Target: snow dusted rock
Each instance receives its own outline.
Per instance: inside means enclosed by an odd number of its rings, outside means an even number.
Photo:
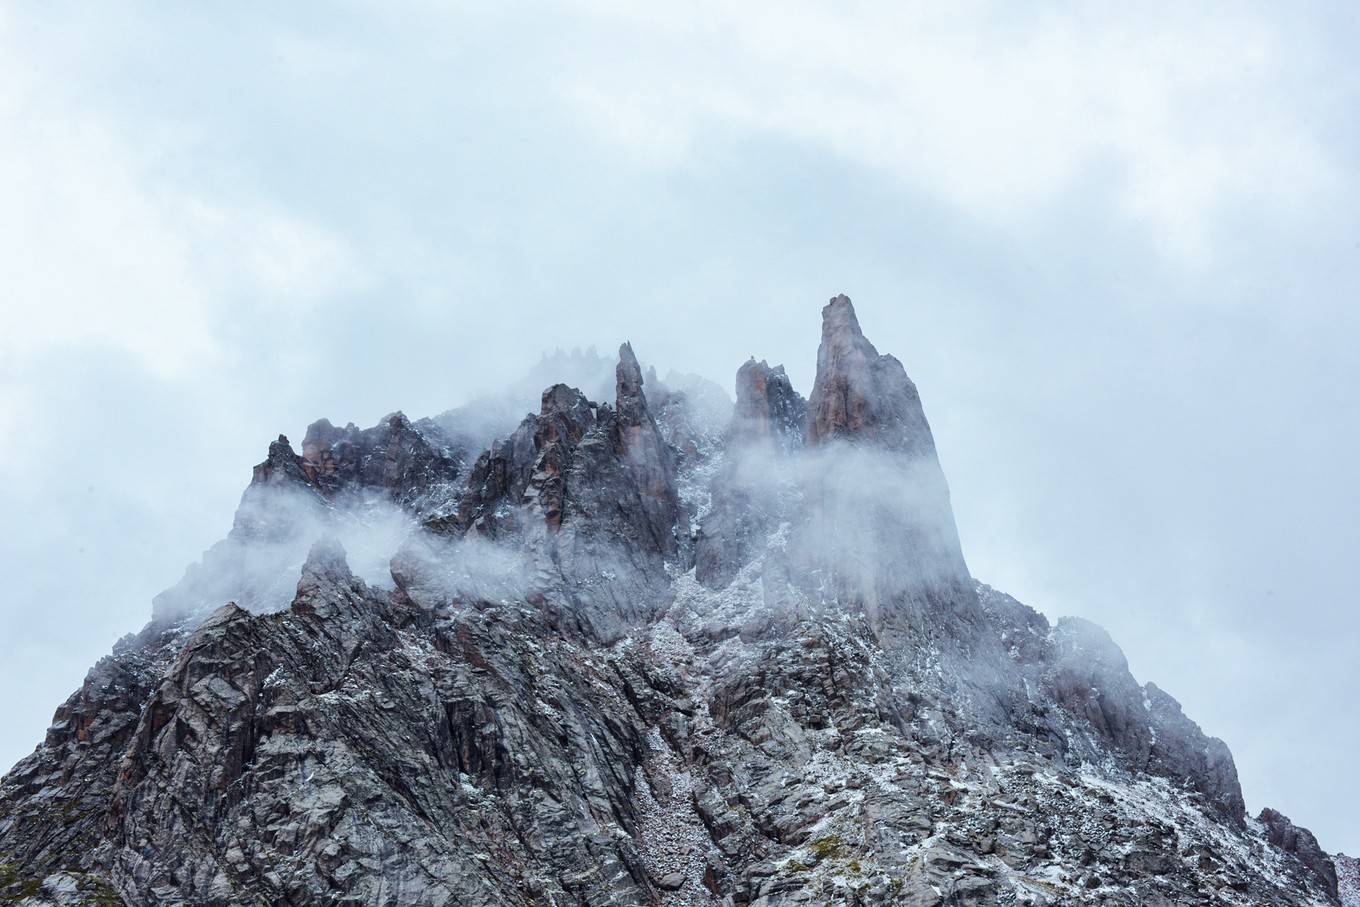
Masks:
[[[384,417],[376,427],[361,431],[351,423],[339,430],[324,418],[307,427],[301,457],[294,453],[285,435],[270,445],[267,460],[256,466],[243,505],[261,488],[286,484],[311,490],[322,499],[359,495],[366,491],[377,492],[418,511],[431,493],[441,491],[459,476],[462,453],[452,449],[429,423],[422,429],[413,424],[399,411]],[[246,515],[267,518],[273,510],[266,504],[256,508],[242,506]],[[242,521],[238,512],[237,530],[250,531],[252,526]]]
[[[1338,880],[1338,893],[1342,907],[1360,907],[1360,860],[1338,853],[1334,858],[1334,862]]]
[[[1331,857],[1319,845],[1314,835],[1306,829],[1295,826],[1287,817],[1275,810],[1266,807],[1258,817],[1258,821],[1266,827],[1267,838],[1272,845],[1295,855],[1314,875],[1334,900],[1338,898],[1338,881],[1336,868]]]
[[[391,534],[404,532],[407,523],[434,517],[458,495],[464,457],[432,423],[413,424],[400,412],[385,417],[377,426],[361,431],[352,424],[336,430],[325,418],[308,427],[300,457],[284,435],[269,445],[267,456],[254,470],[236,513],[230,533],[187,570],[183,580],[154,598],[153,617],[161,621],[173,621],[212,609],[231,599],[253,610],[274,610],[287,606],[292,583],[312,541],[320,535],[354,529],[372,537],[373,522],[380,520]]]
[[[737,399],[726,434],[728,439],[725,459],[712,484],[712,505],[702,521],[696,544],[696,577],[710,588],[723,588],[751,558],[754,545],[762,541],[787,513],[789,494],[796,494],[799,481],[794,463],[786,455],[802,447],[806,418],[806,403],[791,386],[782,366],[771,367],[752,358],[739,369],[736,377]]]
[[[616,383],[616,413],[613,425],[614,439],[621,457],[630,469],[651,539],[663,555],[672,556],[676,553],[678,539],[676,528],[680,518],[680,507],[676,485],[675,452],[664,442],[644,395],[641,369],[629,343],[620,346]]]
[[[121,641],[59,710],[45,740],[0,782],[0,904],[663,905],[1321,905],[1352,895],[1355,863],[1325,855],[1311,835],[1272,810],[1248,821],[1228,747],[1203,734],[1168,693],[1136,681],[1110,636],[1084,620],[1056,622],[968,576],[925,412],[901,365],[869,344],[846,297],[826,306],[814,393],[806,407],[781,369],[750,361],[738,373],[736,406],[715,419],[709,390],[646,379],[628,344],[619,351],[612,405],[562,383],[543,391],[538,410],[488,442],[469,470],[451,437],[453,414],[412,423],[399,414],[366,431],[314,423],[299,455],[280,437],[256,472],[231,536],[162,600],[148,628]],[[385,575],[369,576],[363,545],[384,552]],[[381,520],[395,520],[396,535],[350,532]]]
[[[1205,737],[1198,726],[1184,716],[1178,702],[1151,683],[1140,686],[1129,672],[1124,655],[1101,627],[1077,618],[1063,618],[1052,635],[1057,645],[1057,658],[1052,680],[1056,702],[1081,719],[1102,739],[1086,756],[1095,760],[1101,751],[1112,753],[1131,770],[1173,778],[1204,797],[1223,819],[1239,826],[1245,823],[1245,806],[1230,752],[1222,741]]]
[[[463,578],[486,571],[487,549],[458,543],[468,539],[494,541],[499,552],[516,552],[521,583],[496,584],[502,594],[534,599],[555,618],[609,642],[653,615],[667,596],[671,577],[666,564],[688,568],[689,548],[673,450],[664,443],[643,391],[641,371],[629,344],[620,348],[615,406],[592,404],[576,389],[557,384],[544,392],[539,415],[528,415],[509,438],[495,442],[474,463],[465,492],[450,515],[427,521],[425,527],[449,543],[436,547],[419,538],[398,552],[392,575],[403,590],[433,607],[459,596],[466,582],[440,588],[431,578]]]
[[[337,430],[328,420],[322,419],[308,427],[302,446],[300,465],[309,483],[329,497],[359,488],[379,489],[393,499],[418,508],[424,498],[455,480],[459,474],[462,460],[461,451],[450,448],[444,438],[428,424],[422,427],[412,424],[403,413],[397,412],[384,417],[376,427],[361,431],[351,424]]]
[[[146,702],[168,668],[189,635],[179,627],[153,624],[138,634],[125,637],[90,670],[83,685],[58,708],[46,737],[33,753],[18,763],[0,783],[0,904],[17,891],[36,891],[48,877],[64,870],[84,878],[78,866],[106,848],[104,821],[123,755],[131,744]],[[111,894],[106,870],[90,877]]]

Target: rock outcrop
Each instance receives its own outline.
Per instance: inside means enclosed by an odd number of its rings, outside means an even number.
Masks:
[[[1258,815],[1258,821],[1265,827],[1267,840],[1276,847],[1297,857],[1321,884],[1322,888],[1335,900],[1339,900],[1337,871],[1331,856],[1320,847],[1315,837],[1309,830],[1294,825],[1288,817],[1271,808],[1266,808]]]
[[[393,500],[417,508],[429,496],[456,481],[461,471],[463,451],[453,447],[429,424],[418,428],[400,411],[383,418],[376,427],[360,431],[352,423],[339,430],[323,418],[309,426],[305,435],[299,464],[309,483],[328,497],[361,489],[377,489]]]
[[[971,581],[962,552],[946,482],[917,390],[898,360],[879,353],[864,336],[850,300],[841,294],[824,306],[816,377],[808,405],[808,443],[819,454],[805,484],[802,529],[795,541],[798,561],[805,570],[834,582],[839,598],[866,611],[876,626],[902,618],[913,620],[928,611],[970,608],[974,603]]]
[[[851,301],[844,295],[835,296],[823,309],[821,340],[817,357],[817,375],[808,404],[808,436],[811,443],[823,443],[836,438],[862,440],[915,457],[935,459],[935,446],[917,391],[900,362],[891,355],[880,355],[862,332]]]
[[[486,550],[456,543],[470,537],[496,543],[502,551],[513,551],[522,568],[520,586],[506,593],[532,597],[557,618],[609,643],[653,614],[666,597],[670,582],[666,565],[689,549],[678,490],[674,451],[664,442],[644,395],[642,373],[630,346],[620,348],[615,406],[590,403],[579,390],[556,384],[543,393],[539,414],[527,416],[509,438],[495,442],[474,463],[465,492],[449,515],[426,521],[425,527],[453,544],[433,546],[419,539],[399,552],[393,573],[400,587],[419,600],[439,601],[451,588],[438,578],[483,570]]]
[[[463,452],[452,448],[431,423],[418,428],[400,411],[384,417],[377,426],[362,431],[351,423],[339,430],[324,418],[309,426],[304,437],[301,457],[294,452],[287,438],[282,435],[270,445],[266,460],[254,468],[251,487],[255,489],[283,484],[311,489],[324,499],[375,492],[417,510],[433,494],[444,490],[460,476]]]
[[[281,437],[255,472],[231,535],[156,604],[150,626],[120,642],[58,711],[46,739],[0,782],[0,903],[71,904],[627,905],[1305,905],[1341,903],[1349,863],[1326,856],[1310,833],[1270,810],[1248,821],[1231,754],[1153,683],[1137,683],[1111,637],[1085,620],[1056,622],[968,575],[921,399],[899,363],[865,340],[848,298],[826,306],[816,382],[806,405],[781,368],[752,360],[737,372],[737,400],[723,429],[699,404],[711,389],[665,387],[622,346],[610,403],[563,383],[548,386],[534,411],[471,456],[449,438],[475,437],[486,428],[392,416],[368,431],[315,422],[298,453]],[[399,527],[384,576],[370,577],[336,538],[379,521]]]
[[[181,581],[154,598],[153,618],[161,622],[192,616],[232,598],[253,611],[285,608],[291,595],[291,582],[317,533],[359,523],[353,515],[376,511],[394,521],[404,517],[413,522],[437,518],[462,493],[465,452],[450,443],[437,426],[425,419],[415,424],[400,412],[388,415],[376,426],[362,431],[351,423],[338,430],[325,418],[308,426],[300,456],[283,434],[270,444],[264,461],[255,466],[227,537],[206,552],[201,562],[190,566]]]
[[[696,577],[703,585],[717,589],[726,586],[752,558],[755,545],[763,540],[785,515],[790,491],[795,492],[800,483],[796,465],[786,456],[802,446],[806,420],[806,402],[793,388],[782,366],[771,367],[752,358],[738,370],[736,378],[736,404],[726,433],[727,439],[724,462],[711,483],[711,505],[701,522],[696,543]]]
[[[738,369],[736,377],[736,401],[729,433],[732,444],[747,444],[769,441],[782,448],[800,445],[807,428],[807,403],[793,388],[782,365],[772,368],[763,360],[758,362],[753,357]]]
[[[1338,889],[1339,899],[1342,907],[1360,907],[1360,860],[1348,856],[1344,854],[1337,854],[1334,859],[1334,863],[1338,881]]]
[[[678,539],[676,528],[680,515],[673,450],[664,442],[649,408],[643,389],[642,373],[629,343],[620,347],[616,383],[616,412],[614,424],[614,437],[618,450],[630,469],[652,542],[663,555],[675,555]]]

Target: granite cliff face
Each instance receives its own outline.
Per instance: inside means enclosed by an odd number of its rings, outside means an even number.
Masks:
[[[711,387],[663,385],[622,346],[610,402],[561,383],[546,388],[536,411],[477,450],[487,422],[460,426],[457,411],[414,423],[398,412],[370,430],[314,423],[297,454],[281,436],[255,471],[230,534],[155,602],[151,624],[120,642],[58,711],[45,740],[0,782],[0,903],[484,905],[1103,904],[1339,904],[1354,870],[1273,809],[1248,819],[1229,748],[1202,733],[1167,692],[1135,680],[1115,642],[1090,622],[1046,617],[969,575],[934,442],[916,389],[899,362],[866,340],[849,299],[838,295],[824,310],[816,380],[805,402],[781,368],[752,360],[737,371],[735,407],[715,418]]]

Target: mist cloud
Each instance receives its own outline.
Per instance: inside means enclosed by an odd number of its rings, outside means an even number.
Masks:
[[[1360,747],[1353,654],[1360,642],[1347,563],[1359,543],[1353,388],[1360,386],[1355,159],[1360,158],[1355,19],[1332,5],[1143,8],[1111,19],[964,5],[955,15],[865,6],[841,19],[797,6],[704,11],[725,26],[701,33],[671,12],[601,4],[536,11],[350,9],[322,17],[302,5],[268,10],[249,28],[225,29],[216,10],[14,6],[0,12],[0,177],[0,261],[11,278],[0,312],[0,567],[0,689],[7,690],[0,762],[11,763],[41,737],[53,709],[116,638],[146,620],[148,604],[222,535],[268,439],[324,416],[367,425],[395,409],[432,416],[503,386],[544,350],[632,340],[660,369],[702,373],[724,385],[748,355],[785,363],[798,390],[811,388],[819,305],[844,289],[874,321],[874,342],[904,362],[926,401],[973,573],[1053,616],[1076,613],[1108,627],[1138,675],[1171,690],[1205,729],[1231,743],[1252,806],[1278,805],[1333,847],[1357,852],[1353,755]]]

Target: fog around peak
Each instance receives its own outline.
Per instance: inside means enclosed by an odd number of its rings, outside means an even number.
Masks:
[[[1353,754],[1360,748],[1354,657],[1360,638],[1350,562],[1360,541],[1356,411],[1359,263],[1354,17],[1329,4],[1138,9],[1104,19],[976,5],[951,18],[881,3],[838,14],[806,7],[706,9],[723,27],[701,31],[678,13],[604,3],[542,12],[349,9],[322,17],[302,6],[271,11],[253,30],[228,29],[212,9],[88,11],[21,4],[0,14],[0,262],[11,281],[0,316],[0,562],[7,578],[0,614],[5,767],[27,751],[94,659],[146,619],[153,599],[227,532],[252,468],[280,432],[297,442],[315,418],[368,427],[395,410],[427,418],[515,389],[476,432],[511,430],[552,381],[569,381],[597,402],[613,400],[613,350],[626,339],[667,385],[672,372],[702,374],[732,396],[734,371],[751,356],[784,366],[800,394],[812,391],[821,305],[845,290],[877,349],[901,359],[926,403],[971,573],[1053,617],[1071,613],[1102,624],[1121,645],[1138,679],[1155,681],[1233,749],[1252,811],[1271,804],[1313,829],[1328,848],[1360,853]],[[520,385],[543,351],[562,348],[565,360]]]

